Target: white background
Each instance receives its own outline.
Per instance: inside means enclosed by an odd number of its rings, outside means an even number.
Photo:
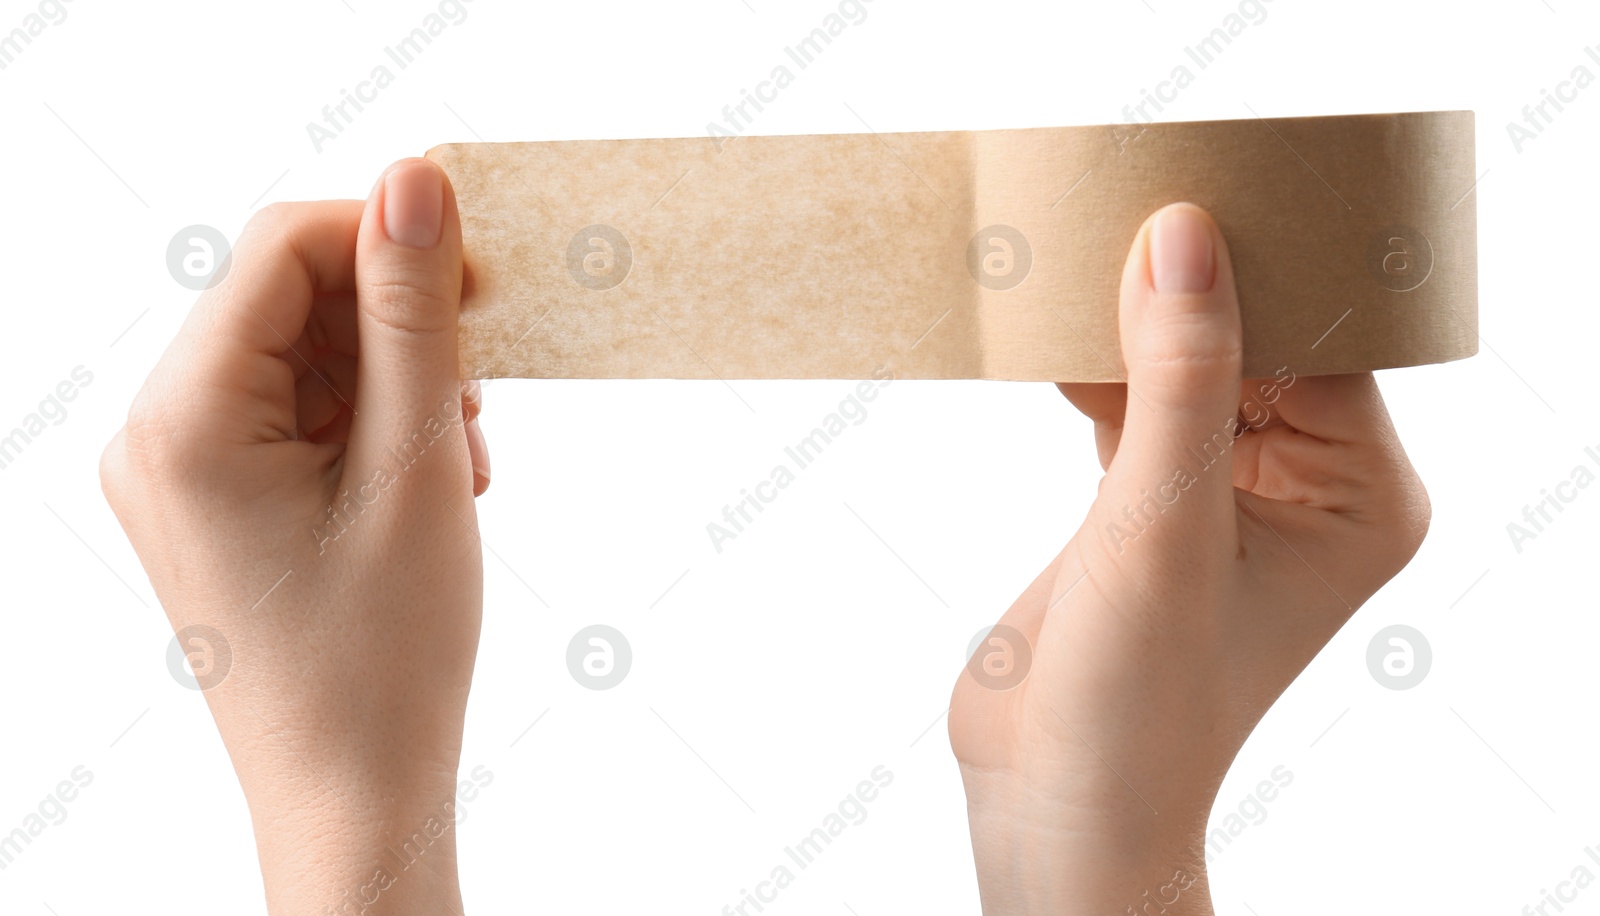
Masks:
[[[459,829],[464,890],[469,912],[721,913],[881,763],[895,780],[767,913],[974,913],[978,906],[962,794],[941,716],[972,635],[997,617],[1077,525],[1099,478],[1089,425],[1048,384],[897,382],[720,556],[704,528],[846,395],[851,382],[733,382],[749,410],[720,383],[501,381],[487,386],[485,420],[496,476],[480,511],[488,555],[485,625],[462,765],[494,773]],[[11,429],[80,364],[94,374],[67,414],[0,472],[5,601],[0,653],[0,833],[10,832],[78,764],[95,780],[0,876],[0,912],[64,916],[183,907],[262,913],[247,811],[200,694],[176,684],[164,661],[171,634],[140,566],[98,491],[96,458],[194,297],[167,274],[165,246],[179,228],[202,222],[233,238],[254,209],[274,200],[364,197],[383,165],[441,142],[699,135],[836,6],[828,1],[563,4],[478,0],[319,154],[305,129],[437,7],[429,2],[118,3],[78,0],[0,74],[0,252],[5,332],[0,431]],[[1600,544],[1600,486],[1587,490],[1519,553],[1505,528],[1600,447],[1593,374],[1596,333],[1595,164],[1600,85],[1588,88],[1518,153],[1505,126],[1588,59],[1584,42],[1600,43],[1600,16],[1575,0],[1510,0],[1479,4],[1277,0],[1161,116],[1177,120],[1464,108],[1478,112],[1480,286],[1482,354],[1462,363],[1382,372],[1381,387],[1434,502],[1433,530],[1414,563],[1358,613],[1272,711],[1242,752],[1216,806],[1215,824],[1279,764],[1295,779],[1211,867],[1220,914],[1520,912],[1600,847],[1595,771],[1596,546]],[[1113,123],[1238,4],[1173,0],[951,4],[872,0],[867,19],[844,34],[757,119],[753,133],[857,132],[896,131]],[[563,663],[567,640],[590,622],[616,626],[633,645],[634,670],[618,688],[595,693],[576,684]],[[1435,652],[1428,679],[1408,692],[1379,686],[1365,666],[1367,641],[1393,622],[1422,630]],[[0,32],[19,25],[37,3],[3,0]],[[1600,884],[1566,911],[1600,913]]]

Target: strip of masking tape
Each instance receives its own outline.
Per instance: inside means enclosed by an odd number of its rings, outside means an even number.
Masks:
[[[1230,247],[1242,312],[1245,377],[1269,377],[1283,367],[1309,376],[1446,362],[1477,351],[1475,172],[1472,111],[1366,115],[959,132],[447,144],[426,154],[450,174],[462,214],[465,266],[460,339],[462,375],[472,378],[869,378],[887,366],[899,377],[1113,382],[1126,378],[1118,337],[1118,287],[1128,247],[1146,216],[1168,203],[1188,199],[1213,213]]]

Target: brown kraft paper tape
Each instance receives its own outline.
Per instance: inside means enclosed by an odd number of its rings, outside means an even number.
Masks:
[[[1125,378],[1117,327],[1118,284],[1128,248],[1145,217],[1169,202],[1191,200],[1213,213],[1231,248],[1242,313],[1246,377],[1269,377],[1282,367],[1313,375],[1435,363],[1468,357],[1477,351],[1473,112],[1453,111],[990,131],[448,144],[426,154],[451,176],[462,216],[466,265],[461,316],[461,371],[468,378],[867,378],[886,365],[899,377],[1114,382]]]

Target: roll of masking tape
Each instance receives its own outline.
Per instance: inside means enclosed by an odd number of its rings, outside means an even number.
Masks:
[[[1304,376],[1453,361],[1477,352],[1473,114],[1463,111],[959,132],[448,144],[427,153],[450,174],[462,214],[466,268],[461,316],[461,365],[467,378],[868,378],[887,366],[899,377],[1113,382],[1125,377],[1117,326],[1118,284],[1129,245],[1146,216],[1173,200],[1192,200],[1214,215],[1231,250],[1242,313],[1246,377],[1268,377],[1284,367]]]

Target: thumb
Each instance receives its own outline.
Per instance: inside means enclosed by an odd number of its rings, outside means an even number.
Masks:
[[[1096,504],[1100,531],[1119,555],[1127,551],[1130,541],[1232,543],[1236,519],[1233,507],[1232,461],[1241,387],[1242,335],[1233,275],[1225,242],[1210,215],[1195,205],[1177,202],[1162,209],[1147,220],[1135,238],[1122,276],[1119,317],[1121,343],[1130,389],[1139,396],[1128,398],[1121,438]]]
[[[367,202],[357,240],[355,273],[358,349],[355,415],[350,436],[351,461],[358,469],[390,464],[398,454],[409,467],[426,449],[461,453],[462,458],[427,464],[467,469],[457,348],[457,324],[462,278],[461,232],[456,202],[449,180],[435,164],[423,159],[405,159],[391,166],[379,180]]]

